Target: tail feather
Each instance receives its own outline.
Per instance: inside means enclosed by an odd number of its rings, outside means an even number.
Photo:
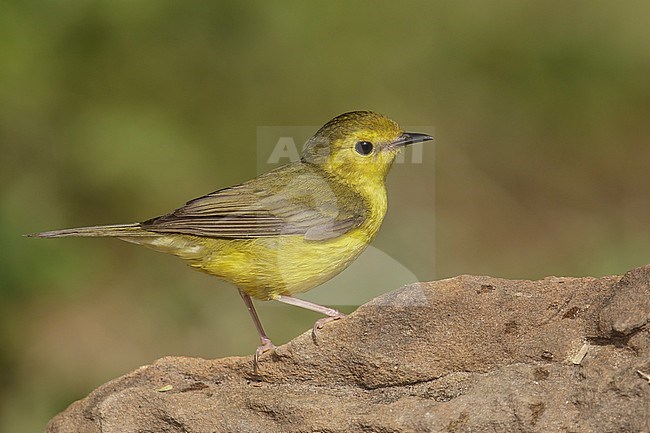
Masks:
[[[25,235],[29,237],[45,238],[68,237],[106,237],[155,236],[156,234],[142,229],[139,223],[123,224],[86,227],[74,228],[37,233],[29,234]]]

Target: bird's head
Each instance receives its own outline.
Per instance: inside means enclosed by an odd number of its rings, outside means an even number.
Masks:
[[[434,139],[426,134],[404,132],[397,123],[380,114],[369,111],[352,111],[338,116],[328,122],[307,142],[301,158],[303,162],[314,164],[331,174],[354,184],[361,182],[378,181],[383,181],[396,156],[405,146],[413,143],[426,141]]]

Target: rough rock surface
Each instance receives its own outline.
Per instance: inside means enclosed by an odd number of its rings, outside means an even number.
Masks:
[[[308,332],[261,358],[258,375],[253,372],[250,356],[210,360],[176,357],[164,358],[105,384],[52,419],[46,432],[95,432],[116,433],[139,432],[529,432],[650,432],[650,378],[650,337],[650,265],[630,271],[624,277],[586,278],[549,278],[539,281],[516,281],[485,277],[466,276],[407,286],[372,300],[346,319],[326,324],[316,345]]]

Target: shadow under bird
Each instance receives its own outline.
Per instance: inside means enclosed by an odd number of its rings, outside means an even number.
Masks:
[[[432,140],[428,135],[403,131],[398,124],[382,115],[368,111],[353,111],[338,116],[321,127],[306,144],[300,160],[287,164],[239,185],[219,190],[193,200],[168,214],[139,223],[74,228],[27,235],[42,238],[69,237],[114,237],[182,258],[195,268],[233,283],[238,289],[258,331],[261,342],[255,353],[255,364],[262,353],[274,347],[264,330],[251,300],[274,300],[319,312],[327,316],[314,324],[314,333],[327,322],[344,317],[339,311],[296,298],[295,294],[307,291],[332,278],[351,264],[374,238],[387,211],[386,176],[396,156],[406,145]]]

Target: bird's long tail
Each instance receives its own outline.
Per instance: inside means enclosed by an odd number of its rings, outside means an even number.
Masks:
[[[143,229],[139,223],[125,224],[73,228],[36,233],[25,235],[29,237],[44,238],[73,237],[114,237],[132,243],[138,244],[160,252],[170,253],[188,261],[191,266],[202,268],[203,260],[210,251],[205,249],[203,244],[197,237],[175,234],[161,234]]]
[[[124,224],[97,226],[74,228],[36,233],[25,235],[29,237],[45,238],[68,237],[121,237],[144,236],[156,236],[156,234],[142,229],[139,223]]]

